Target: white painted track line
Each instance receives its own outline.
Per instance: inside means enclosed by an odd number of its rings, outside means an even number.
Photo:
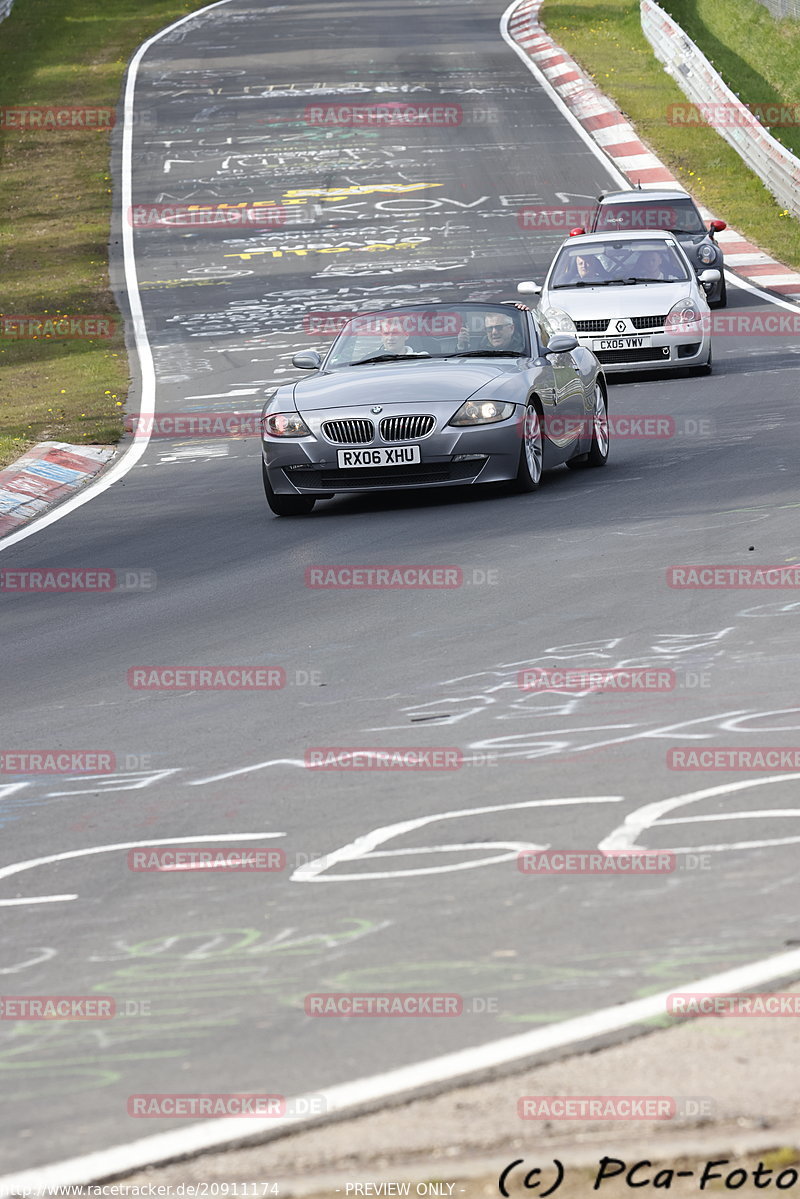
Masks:
[[[309,1118],[241,1119],[211,1120],[22,1173],[0,1177],[0,1193],[7,1196],[24,1191],[28,1197],[47,1187],[88,1184],[209,1150],[255,1141],[260,1142],[323,1122],[332,1115],[355,1114],[402,1095],[406,1099],[427,1089],[454,1084],[492,1073],[509,1063],[528,1063],[540,1054],[579,1049],[581,1044],[667,1014],[666,998],[675,991],[723,994],[756,990],[771,982],[800,974],[800,949],[676,987],[668,991],[510,1037],[313,1093],[315,1100],[326,1111],[323,1116]]]
[[[534,76],[561,114],[582,139],[607,172],[614,183],[623,190],[630,190],[633,185],[625,174],[618,169],[617,162],[630,168],[631,163],[639,167],[662,166],[659,159],[649,154],[647,162],[622,158],[615,160],[603,151],[601,144],[613,144],[612,138],[616,139],[616,131],[622,126],[614,126],[611,136],[605,131],[599,130],[597,139],[588,132],[562,99],[546,75],[535,63],[525,48],[536,43],[536,35],[527,35],[518,41],[511,35],[509,27],[512,16],[520,4],[520,0],[513,0],[501,16],[500,31],[503,38],[520,60]],[[729,286],[736,286],[760,297],[765,301],[796,312],[799,304],[769,293],[749,280],[726,270],[725,277]],[[553,54],[553,48],[549,45],[533,55],[534,58]],[[794,276],[776,276],[772,282],[793,282]],[[639,139],[633,126],[626,122],[623,127]],[[655,183],[644,187],[663,188],[665,184]],[[609,111],[616,111],[616,106],[609,100]],[[725,233],[719,239],[724,242]],[[740,234],[732,234],[738,240]]]
[[[231,1],[218,0],[180,19],[155,35],[139,47],[130,63],[125,90],[122,166],[121,211],[124,272],[129,300],[135,345],[140,367],[142,391],[139,413],[140,418],[152,417],[155,409],[155,375],[151,347],[146,334],[134,254],[133,229],[125,215],[130,209],[132,201],[132,116],[138,67],[147,50],[168,33],[198,16]],[[0,553],[61,519],[104,492],[126,475],[144,454],[151,438],[149,433],[137,437],[116,463],[95,482],[67,501],[13,533],[0,539]],[[559,112],[600,161],[614,183],[626,190],[629,183],[564,103],[545,75],[528,56],[525,50],[510,34],[508,25],[519,0],[513,0],[501,17],[500,31],[504,40],[534,76]],[[729,283],[759,295],[769,302],[797,311],[797,305],[773,296],[739,277],[726,272]],[[145,419],[136,427],[150,428]]]
[[[525,1064],[546,1053],[575,1051],[588,1042],[666,1015],[667,992],[600,1010],[593,1013],[313,1093],[326,1114],[310,1118],[236,1119],[205,1122],[141,1138],[129,1143],[0,1178],[0,1195],[34,1194],[47,1187],[88,1184],[153,1165],[223,1147],[270,1139],[339,1116],[378,1106],[400,1096],[408,1098],[427,1089],[448,1086],[490,1074],[513,1063]],[[133,57],[126,84],[122,193],[124,264],[142,376],[142,416],[152,415],[155,406],[155,377],[150,346],[146,338],[133,249],[133,231],[124,218],[131,205],[132,112],[137,69],[147,49],[174,28],[231,0],[221,0],[186,16],[144,43]],[[761,989],[771,983],[800,975],[800,950],[793,951],[673,988],[672,990],[726,993]],[[147,439],[137,440],[108,473],[64,505],[0,542],[0,551],[49,525],[109,488],[139,460],[147,445]],[[501,36],[535,77],[564,118],[598,158],[615,183],[627,188],[626,181],[565,105],[546,78],[509,34],[508,23],[519,0],[514,0],[501,17]],[[731,282],[777,305],[795,311],[797,305],[770,295],[738,277],[728,276]],[[78,855],[64,854],[34,861],[39,863]],[[20,864],[1,873],[18,873]],[[168,839],[174,841],[206,839],[197,837]],[[93,852],[108,852],[113,847],[99,847]]]
[[[141,45],[132,58],[127,75],[123,109],[123,131],[121,181],[121,214],[124,274],[135,346],[141,374],[141,396],[139,414],[141,418],[153,417],[155,407],[156,380],[151,347],[146,332],[134,252],[133,228],[127,217],[132,205],[132,166],[134,94],[139,66],[148,49],[173,30],[196,17],[231,0],[216,0],[216,2],[185,16],[153,36]],[[54,509],[0,540],[0,553],[51,525],[104,492],[125,476],[140,459],[149,445],[150,433],[137,437],[118,460],[95,482],[88,485],[77,494]],[[136,425],[146,430],[152,427],[152,422],[145,419]]]
[[[610,158],[606,155],[583,127],[561,98],[541,69],[533,62],[521,45],[516,42],[509,32],[509,23],[514,11],[519,5],[519,0],[513,0],[500,18],[500,32],[504,40],[524,65],[534,76],[562,116],[580,137],[606,170],[614,183],[622,189],[628,189],[630,185],[626,177],[615,168]]]

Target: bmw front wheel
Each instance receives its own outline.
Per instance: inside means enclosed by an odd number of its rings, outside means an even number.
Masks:
[[[583,469],[589,467],[600,467],[605,466],[608,459],[610,440],[606,397],[603,388],[600,383],[596,381],[594,391],[594,403],[592,421],[592,440],[589,452],[567,461],[566,465],[572,469]]]
[[[541,480],[543,456],[543,439],[540,415],[532,399],[526,407],[522,425],[522,441],[518,471],[515,481],[515,489],[520,492],[527,493],[537,489]]]

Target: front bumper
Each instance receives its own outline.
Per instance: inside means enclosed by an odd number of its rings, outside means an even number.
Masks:
[[[262,438],[262,450],[270,485],[277,494],[351,493],[367,491],[456,486],[479,482],[489,483],[506,481],[516,476],[519,466],[522,405],[518,405],[514,416],[495,425],[456,428],[445,423],[453,416],[453,405],[422,404],[416,407],[408,404],[385,405],[380,417],[403,416],[411,412],[434,414],[437,422],[434,432],[422,438],[401,442],[389,442],[382,439],[376,426],[376,436],[366,445],[345,445],[328,441],[321,431],[322,421],[369,416],[369,412],[359,408],[303,414],[312,436],[294,439]],[[339,449],[394,448],[405,445],[419,445],[421,462],[402,466],[339,468],[337,454]]]
[[[649,370],[661,370],[681,368],[704,364],[708,359],[710,348],[710,334],[703,327],[704,322],[698,322],[698,331],[678,335],[661,332],[647,332],[640,334],[624,334],[618,337],[606,335],[602,337],[581,333],[577,335],[581,344],[592,350],[607,374]],[[621,342],[619,348],[602,350],[598,348],[601,341],[611,340]],[[636,346],[631,344],[639,340],[646,341],[650,345]]]

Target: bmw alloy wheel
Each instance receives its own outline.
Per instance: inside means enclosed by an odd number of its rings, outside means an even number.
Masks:
[[[517,489],[523,492],[529,492],[537,489],[541,480],[543,456],[542,428],[539,414],[532,400],[526,407],[522,425],[522,443],[518,473],[515,481]]]

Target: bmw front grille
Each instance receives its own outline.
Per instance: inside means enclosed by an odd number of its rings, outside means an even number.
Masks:
[[[323,434],[330,442],[343,445],[366,444],[373,440],[375,432],[373,422],[364,418],[356,418],[325,421],[321,426]]]
[[[395,442],[417,440],[428,435],[434,430],[436,423],[435,418],[431,415],[402,415],[383,418],[380,423],[380,431],[382,439],[387,442]]]

